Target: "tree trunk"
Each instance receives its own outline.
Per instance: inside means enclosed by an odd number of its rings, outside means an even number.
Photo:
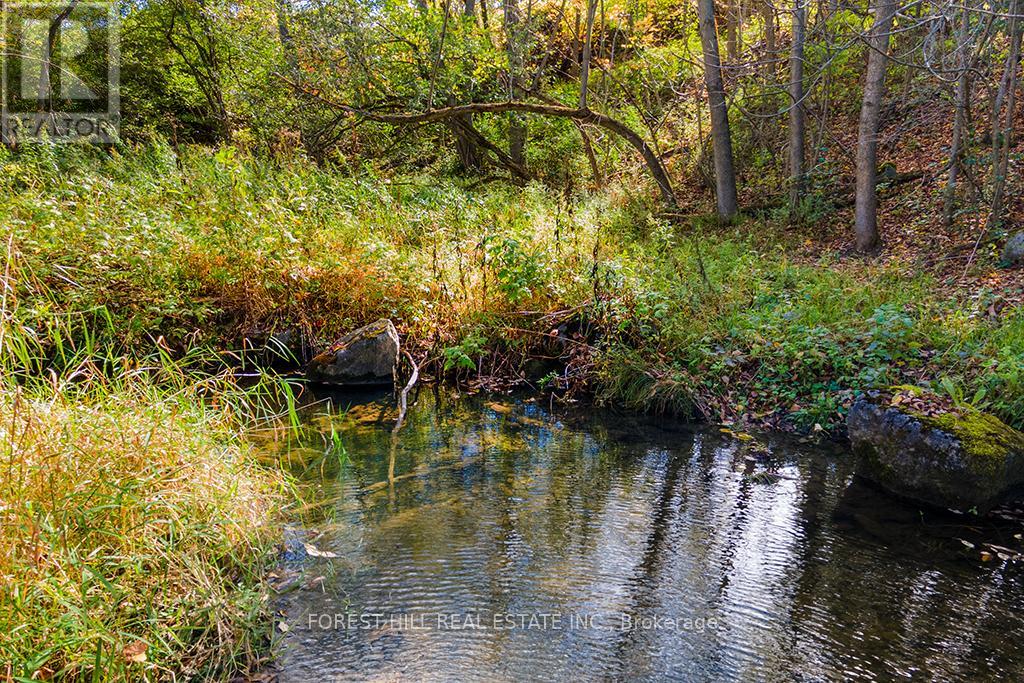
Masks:
[[[798,211],[803,192],[804,177],[805,137],[805,118],[803,104],[804,95],[803,86],[804,47],[806,23],[806,0],[794,0],[792,23],[792,41],[790,59],[790,74],[789,93],[791,101],[789,115],[790,216],[794,217]]]
[[[430,74],[427,102],[427,109],[431,109],[433,104],[433,98],[436,81],[436,77],[443,58],[443,53],[450,13],[450,5],[449,0],[445,0],[443,15],[443,19],[438,48]]]
[[[915,72],[915,68],[909,64],[904,64],[904,78],[901,90],[900,105],[900,109],[905,109],[910,99]],[[907,14],[913,17],[915,21],[919,21],[921,17],[923,2],[914,2],[906,7]],[[915,47],[915,42],[917,39],[913,32],[904,32],[905,38],[907,45],[907,52],[912,51]],[[894,50],[902,54],[904,50],[894,38]]]
[[[206,100],[220,139],[226,141],[231,139],[232,130],[230,118],[225,102],[218,37],[215,33],[215,25],[206,10],[205,4],[201,2],[191,5],[180,0],[169,1],[170,12],[168,23],[162,27],[168,45],[180,58]],[[194,49],[194,56],[190,56],[187,46]],[[179,42],[179,38],[185,38],[185,43]]]
[[[592,142],[583,125],[576,120],[575,124],[580,134],[586,156],[591,169],[592,177],[595,188],[600,189],[603,185],[603,177],[594,150]]]
[[[598,0],[588,0],[587,17],[586,25],[583,44],[583,52],[581,62],[580,92],[579,105],[580,109],[585,110],[588,108],[587,103],[589,71],[592,47],[592,34]]]
[[[473,144],[479,157],[479,147],[492,152],[500,165],[506,168],[519,179],[529,180],[530,176],[524,167],[519,165],[502,149],[490,141],[472,126],[466,124],[466,117],[471,115],[465,114],[454,116],[446,122],[452,129],[458,129],[461,137]]]
[[[741,0],[725,0],[726,4],[726,46],[727,58],[731,63],[737,60],[739,51],[738,26],[738,19],[739,11],[738,4]]]
[[[472,113],[453,118],[449,124],[449,128],[454,136],[456,150],[462,169],[468,173],[480,173],[484,168],[484,159],[475,137],[472,133],[475,132]],[[454,97],[450,97],[448,101],[449,106],[455,106]]]
[[[462,167],[466,172],[477,173],[483,170],[483,156],[473,137],[467,132],[475,130],[472,114],[467,114],[455,120],[450,128],[455,138],[456,150]],[[463,15],[472,22],[475,22],[475,0],[464,0]],[[448,102],[449,106],[455,104],[454,97],[449,97]]]
[[[44,57],[40,66],[38,86],[38,98],[40,105],[40,111],[53,114],[53,98],[51,78],[50,74],[54,58],[57,36],[63,23],[73,12],[79,0],[71,0],[71,2],[60,11],[49,24],[46,43],[44,47]],[[0,10],[4,6],[0,2]]]
[[[948,177],[944,191],[943,208],[943,224],[946,229],[952,228],[956,205],[956,188],[960,163],[961,149],[966,117],[966,107],[969,78],[968,69],[968,40],[970,36],[970,14],[966,6],[962,11],[958,51],[958,75],[954,98],[954,123],[951,138]]]
[[[503,0],[504,18],[506,38],[506,47],[509,64],[509,97],[512,98],[517,89],[523,66],[521,38],[520,34],[521,16],[518,0]],[[527,138],[527,129],[525,120],[514,113],[509,125],[509,155],[518,166],[525,166],[525,150]]]
[[[579,7],[574,9],[573,30],[567,61],[563,70],[567,77],[572,78],[576,75],[576,69],[581,61],[582,41],[582,17]]]
[[[876,0],[874,8],[875,20],[866,41],[868,46],[868,58],[859,127],[856,160],[855,231],[857,252],[874,253],[882,247],[877,225],[877,150],[882,101],[885,94],[885,80],[891,29],[896,8],[896,0]]]
[[[1011,41],[1009,53],[1007,57],[1004,74],[993,115],[995,122],[993,140],[993,192],[989,217],[986,223],[986,230],[994,227],[1002,220],[1004,194],[1009,161],[1009,151],[1011,146],[1014,124],[1017,81],[1017,72],[1019,67],[1021,43],[1020,23],[1017,18],[1019,0],[1012,0],[1010,7],[1010,16],[1008,27]],[[1000,127],[999,113],[1005,96],[1005,113]]]
[[[775,9],[772,3],[773,0],[761,0],[761,13],[764,26],[766,47],[769,57],[769,64],[777,48],[776,31],[776,24]]]
[[[716,198],[719,217],[724,220],[731,220],[737,213],[736,187],[726,98],[725,97],[717,35],[715,27],[714,0],[697,0],[699,25],[704,61],[704,72],[710,111],[715,172]]]

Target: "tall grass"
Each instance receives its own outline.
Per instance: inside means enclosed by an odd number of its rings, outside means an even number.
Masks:
[[[197,378],[186,361],[172,359],[164,350],[123,358],[95,340],[109,333],[110,317],[98,308],[94,316],[65,312],[40,313],[55,301],[38,288],[29,302],[19,300],[18,292],[38,277],[24,266],[9,240],[4,266],[0,337],[0,680],[181,680],[223,676],[256,665],[266,650],[270,625],[266,588],[260,579],[275,537],[275,512],[287,491],[279,473],[258,466],[241,435],[256,406],[227,376]],[[34,307],[33,327],[26,325],[24,306]]]
[[[456,342],[482,319],[516,310],[553,306],[586,286],[587,262],[594,246],[600,201],[571,213],[538,186],[523,189],[495,187],[484,193],[466,193],[451,181],[428,177],[353,177],[297,159],[273,161],[247,155],[232,149],[182,148],[178,153],[161,144],[108,157],[85,151],[57,155],[41,144],[0,162],[0,213],[26,263],[52,295],[46,305],[59,312],[85,314],[102,305],[111,313],[113,338],[99,341],[131,348],[161,336],[172,349],[200,346],[233,348],[243,336],[288,329],[300,331],[313,340],[329,341],[353,326],[385,315],[397,319],[414,338]]]
[[[698,412],[713,420],[773,420],[781,426],[841,428],[845,407],[856,392],[896,383],[924,384],[994,412],[1013,424],[1024,425],[1024,313],[987,314],[994,292],[936,293],[928,274],[857,262],[793,260],[780,233],[747,223],[732,232],[669,224],[624,190],[567,200],[536,185],[468,191],[450,181],[427,177],[348,176],[295,159],[267,160],[224,149],[155,146],[109,153],[31,144],[14,157],[0,147],[0,212],[5,227],[0,335],[0,678],[148,679],[213,677],[251,665],[268,637],[265,595],[258,581],[275,528],[273,511],[290,491],[280,472],[258,466],[246,429],[266,406],[259,398],[272,382],[243,393],[227,374],[209,374],[246,335],[294,329],[318,342],[382,315],[396,319],[407,345],[447,366],[476,374],[495,371],[483,363],[525,339],[568,337],[569,368],[548,385],[580,384],[604,399],[641,408]],[[336,440],[316,466],[327,471],[342,462],[343,451]],[[571,320],[566,329],[551,334],[551,320]]]
[[[928,272],[909,273],[900,265],[878,265],[856,261],[838,264],[825,256],[819,262],[794,261],[771,230],[768,241],[746,224],[735,234],[706,231],[646,240],[630,247],[616,274],[618,285],[603,314],[613,325],[595,369],[598,390],[606,399],[640,408],[668,409],[697,414],[712,420],[757,420],[788,428],[842,430],[847,408],[858,392],[898,384],[920,385],[996,414],[1009,423],[1024,427],[1024,310],[1008,308],[997,317],[987,311],[999,292],[948,290],[942,294]]]

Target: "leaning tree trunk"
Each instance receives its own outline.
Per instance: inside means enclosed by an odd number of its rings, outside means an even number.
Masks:
[[[736,187],[727,106],[724,90],[721,62],[715,24],[715,13],[714,0],[697,0],[699,25],[704,61],[705,82],[708,93],[712,132],[717,206],[719,217],[724,220],[731,220],[737,213]]]
[[[535,114],[568,119],[602,128],[619,136],[641,154],[650,174],[658,185],[663,199],[670,208],[676,208],[678,204],[667,173],[659,157],[640,135],[627,125],[609,116],[590,110],[575,109],[558,105],[516,101],[468,104],[414,113],[392,114],[363,110],[341,103],[329,102],[331,106],[369,120],[396,125],[412,125],[434,122],[446,122],[468,113],[482,113],[497,114],[510,112]]]
[[[868,58],[858,134],[856,162],[855,231],[857,252],[874,253],[882,247],[877,225],[877,150],[882,101],[885,93],[885,80],[891,29],[896,8],[896,0],[877,0],[874,9],[875,20],[866,41],[868,46]]]
[[[449,127],[454,137],[455,146],[461,168],[468,173],[480,173],[484,168],[484,157],[471,131],[475,131],[472,114],[467,114],[451,121]],[[448,101],[449,107],[455,104],[454,97],[450,97]]]
[[[51,75],[52,61],[55,55],[56,40],[62,24],[73,12],[79,0],[71,0],[54,18],[49,24],[44,56],[40,66],[38,86],[38,94],[41,111],[51,114],[53,113],[53,98],[51,84]]]
[[[806,21],[806,0],[794,0],[792,23],[792,41],[790,57],[790,73],[789,94],[791,100],[789,114],[789,128],[790,212],[791,218],[797,214],[802,196],[804,183],[805,129],[803,78],[804,48]]]

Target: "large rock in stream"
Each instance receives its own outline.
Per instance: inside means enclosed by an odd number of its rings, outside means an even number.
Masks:
[[[382,319],[347,334],[311,360],[306,369],[307,378],[311,381],[342,386],[368,386],[392,384],[400,347],[397,330],[390,320]]]
[[[985,512],[1004,500],[1024,481],[1024,434],[1009,427],[993,416],[973,410],[935,416],[924,415],[879,401],[867,399],[855,402],[848,415],[848,432],[855,451],[862,459],[863,475],[895,493],[931,505],[965,511]]]

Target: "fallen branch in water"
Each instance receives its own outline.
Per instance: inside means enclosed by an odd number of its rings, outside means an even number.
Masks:
[[[410,379],[402,390],[399,397],[399,414],[395,425],[392,432],[393,434],[397,433],[403,424],[405,415],[407,410],[407,398],[408,394],[419,378],[419,367],[407,351],[402,351],[409,362],[413,369]]]

